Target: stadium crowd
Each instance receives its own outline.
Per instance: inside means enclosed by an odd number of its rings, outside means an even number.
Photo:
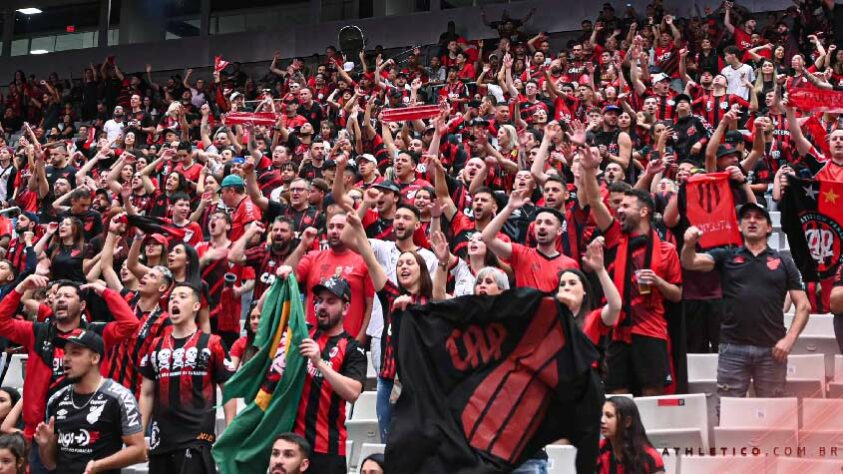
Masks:
[[[790,255],[766,244],[773,227],[767,206],[780,198],[791,174],[843,182],[843,129],[836,113],[798,110],[787,99],[795,88],[843,89],[843,45],[835,41],[843,11],[831,1],[804,0],[782,12],[755,14],[730,0],[688,18],[675,17],[656,0],[642,12],[603,5],[596,18],[583,20],[580,35],[555,49],[547,32],[530,32],[530,17],[483,20],[491,28],[486,38],[464,38],[451,23],[437,45],[416,49],[402,62],[369,51],[350,58],[329,45],[318,61],[274,58],[265,76],[251,77],[237,64],[221,64],[206,78],[189,69],[161,84],[152,79],[152,64],[140,73],[123,72],[114,56],[85,68],[82,83],[71,84],[55,74],[39,79],[18,70],[1,98],[0,173],[0,220],[0,334],[4,348],[30,354],[22,398],[3,388],[0,402],[12,404],[2,430],[22,433],[31,452],[16,435],[0,436],[0,461],[11,455],[15,472],[109,472],[144,460],[143,432],[148,434],[149,473],[215,472],[212,456],[217,389],[259,350],[253,344],[265,293],[275,280],[294,274],[302,290],[311,337],[298,348],[310,362],[293,432],[280,436],[272,447],[271,472],[346,472],[346,402],[356,401],[366,382],[366,349],[377,372],[377,413],[382,441],[388,443],[392,406],[401,391],[392,316],[409,305],[466,295],[495,295],[513,287],[532,287],[557,297],[602,355],[599,371],[607,394],[657,395],[683,392],[682,358],[686,352],[719,352],[718,392],[724,396],[745,396],[751,379],[759,396],[783,396],[787,355],[811,313],[843,309],[843,294],[832,290],[838,278],[812,285],[809,293]],[[600,472],[660,472],[664,464],[646,439],[634,404],[617,397],[604,405],[601,443],[590,462]],[[681,189],[692,176],[727,173],[742,244],[705,250],[695,245],[706,234],[691,223]],[[548,458],[540,451],[514,472],[545,472]],[[384,472],[378,455],[366,461],[364,472]],[[796,308],[790,329],[783,323],[785,300]],[[97,441],[77,436],[84,425],[101,433]],[[231,401],[224,407],[227,422],[236,408]],[[813,118],[823,133],[804,125]],[[92,403],[98,415],[82,417]]]

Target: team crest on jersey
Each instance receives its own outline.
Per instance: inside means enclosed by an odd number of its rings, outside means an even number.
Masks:
[[[86,417],[86,421],[92,425],[96,423],[100,418],[103,412],[106,405],[105,404],[95,405],[92,404],[89,412]]]
[[[772,257],[768,257],[767,260],[767,266],[770,270],[774,270],[778,269],[781,263],[781,259]]]
[[[338,347],[335,346],[331,348],[329,352],[329,359],[333,359],[338,353]]]

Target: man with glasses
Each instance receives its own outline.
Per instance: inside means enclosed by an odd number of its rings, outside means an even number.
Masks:
[[[291,181],[288,188],[289,192],[289,204],[284,204],[274,200],[270,200],[261,193],[253,166],[248,166],[245,170],[247,188],[251,199],[258,208],[265,212],[265,222],[273,222],[277,216],[283,216],[293,222],[293,230],[297,238],[306,227],[313,227],[317,229],[323,229],[325,225],[324,215],[314,206],[309,203],[310,183],[302,178],[296,178]],[[240,237],[229,236],[233,241]]]

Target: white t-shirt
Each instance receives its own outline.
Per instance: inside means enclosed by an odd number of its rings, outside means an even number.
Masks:
[[[401,252],[394,241],[387,241],[376,239],[369,239],[375,257],[385,271],[388,280],[397,285],[396,265]],[[369,324],[367,328],[366,335],[380,337],[383,329],[383,311],[378,298],[374,298],[371,316]],[[422,248],[417,248],[417,253],[423,258],[427,265],[431,278],[438,264],[438,260],[434,254],[429,250]]]
[[[103,129],[107,134],[107,138],[109,142],[113,142],[121,135],[122,131],[125,126],[125,122],[119,123],[111,119],[104,123]]]
[[[735,69],[730,65],[728,65],[722,69],[721,74],[725,76],[727,80],[727,94],[733,94],[741,97],[745,100],[749,100],[749,96],[751,89],[743,84],[743,78],[751,82],[755,80],[753,68],[747,64],[742,64],[739,68]]]

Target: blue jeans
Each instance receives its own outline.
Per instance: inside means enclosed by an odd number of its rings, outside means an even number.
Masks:
[[[749,387],[750,379],[753,382],[756,396],[764,398],[785,396],[785,390],[787,366],[786,362],[776,361],[772,356],[772,348],[747,345],[720,343],[719,348],[717,383],[717,391],[718,397],[745,397]]]
[[[529,459],[516,468],[510,473],[515,474],[547,474],[548,470],[548,461],[544,459]]]
[[[381,443],[386,444],[387,442],[389,429],[393,407],[390,401],[390,396],[394,385],[394,381],[378,377],[377,382],[376,412],[378,419],[378,424],[381,437]]]

